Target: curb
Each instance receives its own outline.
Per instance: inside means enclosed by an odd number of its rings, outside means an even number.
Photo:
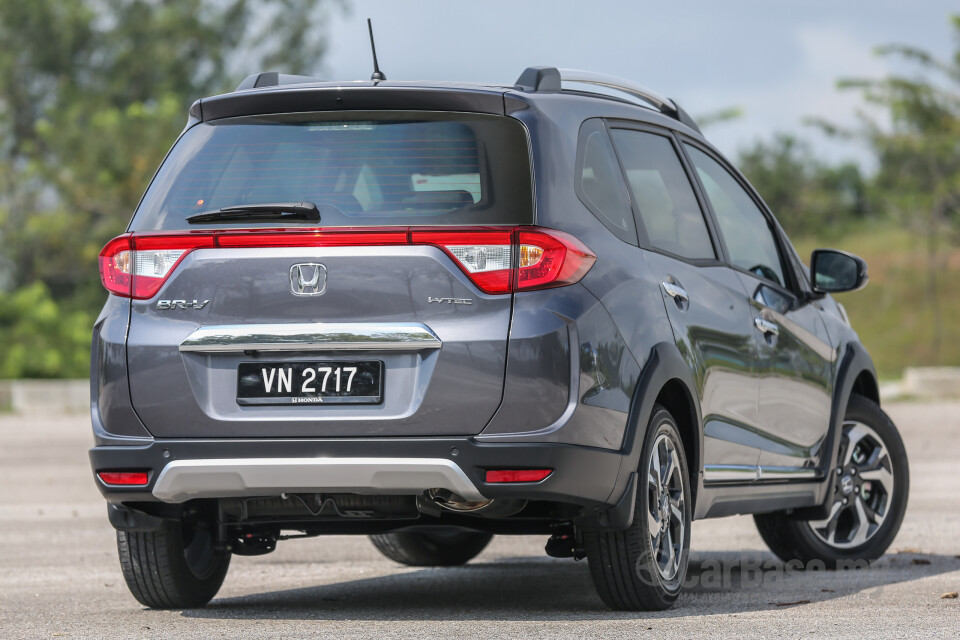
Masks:
[[[83,379],[55,379],[51,380],[0,380],[0,409],[8,410],[21,415],[55,415],[87,413],[90,409],[90,381]]]

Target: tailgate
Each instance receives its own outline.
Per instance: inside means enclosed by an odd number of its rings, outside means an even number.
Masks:
[[[501,400],[512,296],[480,293],[441,249],[429,246],[370,246],[350,247],[201,249],[188,253],[155,297],[133,301],[128,347],[131,396],[136,411],[148,430],[156,437],[315,437],[468,435],[481,432]],[[238,369],[242,363],[269,363],[268,378],[275,378],[276,365],[343,363],[345,367],[360,362],[382,362],[382,398],[375,404],[332,403],[265,405],[238,403]],[[290,271],[294,265],[322,265],[326,273],[323,291],[317,295],[295,295]],[[296,378],[291,387],[304,386],[304,379]]]

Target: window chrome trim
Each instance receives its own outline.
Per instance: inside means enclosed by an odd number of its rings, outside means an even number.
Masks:
[[[202,353],[260,351],[412,351],[441,348],[442,342],[435,333],[423,324],[415,323],[299,323],[295,324],[255,324],[210,326],[197,329],[183,340],[179,347],[180,352],[198,352]]]

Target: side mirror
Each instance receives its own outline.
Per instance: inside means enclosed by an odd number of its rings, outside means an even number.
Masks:
[[[866,262],[857,256],[847,252],[830,249],[817,249],[812,252],[811,261],[811,272],[814,291],[818,293],[830,293],[854,291],[864,288],[868,281],[868,272]]]

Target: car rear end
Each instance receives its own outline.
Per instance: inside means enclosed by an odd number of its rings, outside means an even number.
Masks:
[[[119,530],[151,529],[160,520],[201,513],[212,523],[217,546],[256,552],[272,549],[281,528],[316,533],[373,533],[417,525],[455,525],[507,532],[542,531],[610,498],[620,463],[612,451],[534,442],[501,442],[477,438],[501,407],[510,352],[515,293],[551,290],[578,282],[596,260],[589,247],[563,231],[538,227],[527,128],[503,113],[503,95],[493,90],[304,86],[231,94],[195,104],[190,123],[160,168],[125,233],[107,244],[100,256],[101,277],[111,295],[95,327],[92,375],[95,444],[90,457],[98,486],[110,503],[110,520]],[[576,346],[543,342],[548,363],[564,358],[563,382],[575,377]],[[316,207],[320,221],[296,214]],[[532,423],[524,432],[551,427]]]

